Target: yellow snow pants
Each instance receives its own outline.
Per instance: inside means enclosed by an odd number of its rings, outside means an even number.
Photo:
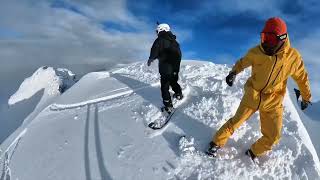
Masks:
[[[262,137],[257,140],[251,147],[252,152],[257,156],[263,155],[268,151],[272,149],[272,146],[278,143],[280,139],[281,135],[282,123],[282,119],[283,107],[281,106],[271,111],[267,111],[259,110],[260,117],[260,121]],[[237,128],[248,119],[249,119],[252,114],[255,113],[256,109],[253,109],[241,103],[237,110],[236,114],[225,123],[217,132],[213,138],[213,142],[219,146],[224,146],[227,142],[228,138],[232,135]]]

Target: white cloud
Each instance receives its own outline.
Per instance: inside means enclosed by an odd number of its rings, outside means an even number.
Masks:
[[[47,0],[35,3],[33,0],[6,0],[1,4],[0,11],[0,27],[5,27],[19,33],[19,37],[12,39],[0,39],[0,58],[2,62],[2,71],[11,71],[21,65],[30,67],[34,69],[43,65],[62,64],[105,64],[108,69],[119,63],[127,63],[131,61],[144,60],[148,58],[150,47],[155,37],[154,29],[138,19],[128,11],[125,0],[114,1],[110,0],[103,1],[93,0],[89,1],[73,0],[65,0],[67,4],[77,9],[80,13],[61,7],[51,7],[52,1]],[[122,32],[115,29],[106,27],[102,23],[104,22],[113,22],[134,29],[134,32]],[[190,39],[192,36],[191,31],[180,29],[174,26],[172,31],[177,33],[180,42]],[[24,65],[23,62],[29,62]]]
[[[146,29],[148,28],[145,23],[134,16],[128,9],[126,0],[116,0],[118,1],[110,0],[89,0],[91,1],[83,0],[67,0],[66,2],[71,4],[78,8],[79,10],[91,19],[99,22],[104,21],[112,21],[125,26],[130,26],[141,30],[142,29]]]
[[[129,12],[124,1],[67,1],[85,14],[78,13],[65,8],[52,8],[49,0],[38,1],[30,0],[5,0],[1,2],[0,11],[0,28],[15,32],[18,36],[1,38],[0,33],[0,83],[2,86],[0,89],[0,103],[5,102],[18,87],[25,77],[29,76],[39,67],[45,65],[57,67],[65,67],[73,71],[78,74],[96,70],[110,69],[119,64],[129,63],[133,61],[144,60],[148,59],[150,47],[154,39],[154,30],[148,27],[145,23],[140,21]],[[101,23],[106,21],[108,21],[131,27],[135,26],[136,32],[122,32],[104,27]]]
[[[35,3],[31,0],[27,1],[8,0],[3,2],[0,8],[0,25],[21,33],[20,37],[13,39],[0,40],[0,58],[2,62],[2,66],[1,71],[11,71],[22,66],[28,66],[32,68],[36,68],[43,65],[86,64],[104,64],[108,69],[119,63],[126,63],[132,61],[142,60],[147,58],[149,49],[153,39],[153,34],[149,32],[144,23],[139,21],[128,12],[125,1],[66,1],[78,9],[86,15],[83,15],[64,8],[54,8],[50,7],[50,1],[44,1]],[[130,26],[137,25],[138,29],[137,32],[122,32],[106,28],[100,23],[104,21],[111,21]]]

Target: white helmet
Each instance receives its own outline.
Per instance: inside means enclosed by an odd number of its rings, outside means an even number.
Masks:
[[[166,31],[166,32],[170,31],[170,26],[168,24],[164,23],[158,25],[156,31],[158,35],[161,31]]]

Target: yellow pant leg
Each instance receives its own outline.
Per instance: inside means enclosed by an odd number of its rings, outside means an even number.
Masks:
[[[278,143],[281,137],[282,121],[283,108],[281,107],[271,111],[267,112],[263,111],[260,111],[260,115],[261,131],[263,136],[254,143],[251,147],[252,152],[257,156],[259,156],[263,155],[268,151],[272,149],[272,146]]]
[[[218,130],[213,138],[213,142],[217,145],[220,146],[224,146],[229,138],[234,132],[237,128],[239,128],[241,124],[249,118],[256,110],[248,107],[244,105],[241,103],[238,108],[236,114],[231,118]]]

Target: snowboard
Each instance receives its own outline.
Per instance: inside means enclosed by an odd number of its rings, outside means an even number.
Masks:
[[[181,105],[187,101],[187,98],[190,92],[190,88],[188,86],[182,91],[184,95],[184,97],[180,100],[173,98],[172,102],[173,106],[173,109],[171,113],[168,113],[165,109],[164,107],[160,107],[160,113],[162,113],[163,114],[159,117],[155,119],[147,124],[150,129],[155,130],[160,130],[165,128],[169,123],[171,119],[174,115]]]
[[[163,128],[167,125],[171,118],[173,116],[177,109],[177,107],[172,109],[171,113],[166,112],[164,109],[164,107],[162,107],[160,108],[162,112],[166,114],[165,117],[165,119],[161,121],[160,119],[159,121],[159,119],[152,122],[148,124],[148,127],[154,130],[158,130]]]

